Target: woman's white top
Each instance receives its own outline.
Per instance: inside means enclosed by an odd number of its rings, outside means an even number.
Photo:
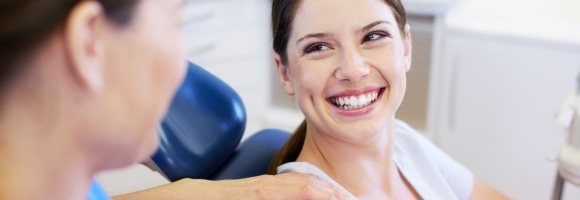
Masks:
[[[471,196],[473,184],[473,175],[469,170],[451,158],[446,154],[408,125],[396,119],[393,138],[393,160],[403,175],[422,198],[428,200],[466,200]],[[294,172],[311,174],[316,175],[343,190],[349,192],[317,167],[309,163],[303,162],[292,162],[281,165],[277,169],[278,173]],[[353,194],[351,199],[356,199]]]

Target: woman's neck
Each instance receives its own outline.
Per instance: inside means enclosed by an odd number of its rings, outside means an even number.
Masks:
[[[392,160],[392,128],[385,129],[376,135],[366,143],[356,144],[345,142],[338,139],[322,135],[309,128],[307,132],[305,142],[302,150],[297,160],[311,163],[318,167],[326,173],[332,178],[360,199],[370,197],[366,199],[384,199],[392,196],[392,190],[393,186],[392,181],[398,174],[397,168]]]
[[[34,108],[22,106],[19,102],[11,105],[4,104],[0,117],[0,164],[0,199],[17,199],[21,200],[44,199],[66,200],[71,199],[86,199],[95,169],[91,169],[87,157],[75,146],[74,141],[66,134],[67,130],[53,121],[49,122],[38,120],[40,113],[36,113]]]

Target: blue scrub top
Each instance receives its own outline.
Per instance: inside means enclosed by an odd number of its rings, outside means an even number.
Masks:
[[[94,180],[91,186],[87,200],[110,200],[110,198],[109,196],[99,184],[95,181]]]

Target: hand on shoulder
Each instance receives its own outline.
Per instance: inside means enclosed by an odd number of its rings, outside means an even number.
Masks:
[[[330,199],[337,200],[348,199],[349,195],[327,182],[314,175],[297,173],[285,173],[277,175],[264,175],[252,178],[255,182],[250,190],[255,196],[251,199],[311,199],[315,200],[320,199]]]

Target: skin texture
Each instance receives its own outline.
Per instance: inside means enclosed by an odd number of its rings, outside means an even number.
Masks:
[[[420,199],[417,193],[398,170],[392,160],[392,136],[395,114],[403,99],[406,87],[406,74],[411,66],[412,44],[409,25],[402,30],[398,27],[391,8],[382,0],[303,0],[296,13],[293,23],[287,48],[287,63],[283,63],[279,54],[274,55],[277,70],[283,87],[287,94],[294,96],[308,123],[304,146],[297,160],[312,163],[320,168],[359,199]],[[332,104],[330,98],[356,96],[377,89],[382,90],[382,95],[370,106],[357,110],[345,111]],[[476,179],[473,197],[496,197],[497,191]]]
[[[308,124],[322,134],[327,134],[335,139],[350,142],[354,141],[364,143],[375,139],[377,130],[389,127],[381,121],[394,118],[394,114],[401,102],[405,92],[406,84],[405,73],[410,69],[410,58],[411,52],[410,39],[403,40],[402,32],[397,28],[395,20],[389,7],[381,1],[366,2],[360,4],[346,1],[334,3],[326,1],[304,1],[296,14],[288,46],[288,66],[282,66],[276,57],[284,87],[287,93],[295,96],[300,107],[307,117]],[[351,117],[346,116],[333,112],[326,98],[345,91],[369,88],[386,88],[384,93],[387,98],[381,98],[381,107],[368,115]],[[369,31],[380,31],[390,34],[392,38],[382,38],[377,40],[364,42],[365,37],[382,37],[377,34],[369,35]],[[317,47],[323,50],[308,54],[304,53],[304,48],[319,41],[326,44]],[[376,25],[363,32],[362,28],[379,21],[387,21]],[[310,37],[303,39],[307,34],[326,34],[320,37]],[[353,6],[362,8],[358,9],[349,9]],[[356,132],[359,134],[355,136],[350,133]],[[370,10],[375,12],[366,12]]]
[[[295,173],[288,173],[279,175],[265,175],[243,179],[216,181],[185,179],[179,181],[171,184],[134,193],[118,196],[113,199],[118,200],[168,199],[177,200],[203,200],[207,199],[226,200],[236,199],[253,200],[280,200],[301,199],[324,200],[338,200],[347,199],[347,194],[339,191],[331,185],[315,176]]]

